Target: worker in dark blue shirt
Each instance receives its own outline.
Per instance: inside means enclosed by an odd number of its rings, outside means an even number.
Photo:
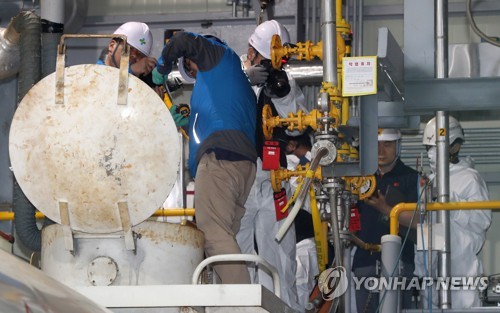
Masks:
[[[381,244],[381,236],[389,234],[389,226],[388,217],[393,206],[400,202],[415,203],[418,198],[418,184],[419,180],[417,172],[403,163],[400,159],[401,145],[401,134],[399,130],[393,129],[381,129],[378,136],[378,168],[376,176],[377,190],[373,196],[359,203],[359,208],[361,223],[361,229],[356,235],[367,243]],[[358,248],[355,253],[352,266],[353,274],[359,279],[379,276],[380,270],[376,267],[380,260],[381,254]],[[356,291],[357,312],[376,313],[379,303],[379,296],[378,289],[371,291],[364,288],[366,284],[360,284],[360,289]],[[408,238],[402,250],[401,260],[403,265],[402,277],[412,277],[414,270],[414,242]],[[412,296],[411,291],[403,291],[402,308],[410,308]],[[406,235],[403,230],[400,235]],[[403,218],[409,218],[406,214]]]

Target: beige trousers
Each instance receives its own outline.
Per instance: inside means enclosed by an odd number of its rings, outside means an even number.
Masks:
[[[235,236],[240,227],[240,222],[245,212],[244,206],[256,175],[256,165],[249,161],[235,161],[217,160],[214,153],[203,154],[198,166],[195,182],[195,202],[197,227],[205,234],[205,252],[207,257],[224,254],[236,254],[242,253],[236,241]],[[250,279],[246,264],[242,262],[230,262],[212,266],[223,284],[250,284]]]

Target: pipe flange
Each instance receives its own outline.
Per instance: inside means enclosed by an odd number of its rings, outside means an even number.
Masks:
[[[326,140],[321,140],[323,141],[318,141],[313,145],[311,153],[313,158],[316,156],[318,150],[322,148],[328,149],[327,150],[327,154],[321,158],[320,162],[318,163],[322,166],[327,166],[331,164],[336,160],[337,154],[337,149],[335,145],[330,141]]]
[[[328,190],[324,193],[329,194],[333,191],[334,191],[338,193],[344,189],[345,187],[345,181],[341,179],[337,178],[330,178],[323,180],[322,185],[323,189]]]

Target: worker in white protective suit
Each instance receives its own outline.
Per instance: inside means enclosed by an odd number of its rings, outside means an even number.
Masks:
[[[293,78],[284,71],[272,70],[269,66],[271,54],[270,46],[272,36],[276,34],[280,36],[282,42],[290,42],[290,36],[285,27],[275,20],[271,20],[263,23],[258,26],[248,40],[249,46],[247,55],[242,57],[243,67],[257,96],[257,117],[256,148],[258,153],[256,178],[245,205],[246,211],[236,238],[243,253],[251,254],[256,253],[276,268],[280,277],[281,293],[281,299],[292,308],[298,311],[305,311],[298,304],[295,279],[296,267],[296,243],[294,226],[290,228],[280,243],[275,241],[275,236],[284,220],[279,216],[280,206],[283,202],[279,200],[275,201],[270,179],[270,170],[263,170],[263,152],[265,139],[262,128],[262,113],[264,104],[270,104],[274,115],[285,117],[291,112],[296,112],[300,109],[306,111],[303,105],[305,100],[303,95]],[[287,168],[286,153],[286,131],[281,128],[275,128],[273,134],[273,140],[280,148],[278,167]],[[269,290],[273,290],[272,277],[259,268],[257,274],[251,266],[249,267],[252,282],[258,282]],[[289,184],[284,182],[282,194],[286,192],[287,198],[291,198]]]
[[[478,255],[485,241],[486,232],[491,222],[491,210],[456,210],[450,212],[450,237],[451,259],[451,277],[469,277],[474,278],[483,274],[483,267]],[[473,162],[470,156],[459,160],[459,153],[461,146],[465,141],[464,132],[459,122],[450,115],[449,120],[449,146],[450,202],[465,202],[488,201],[489,197],[486,184],[477,170],[473,169]],[[457,290],[451,290],[451,309],[476,307],[481,305],[478,290],[466,290],[459,286]],[[430,178],[434,179],[436,168],[437,151],[436,144],[436,122],[434,117],[425,127],[422,141],[426,148],[432,173]],[[415,257],[416,272],[417,276],[430,276],[424,269],[432,268],[434,276],[437,269],[437,255],[434,250],[432,258],[433,264],[429,267],[422,251],[418,251]],[[437,291],[433,290],[432,302],[434,307],[439,304]],[[422,299],[424,308],[428,308],[428,301],[427,292],[424,292]]]
[[[308,195],[295,219],[296,241],[296,259],[297,263],[296,280],[298,299],[301,308],[305,308],[309,301],[310,295],[316,284],[316,276],[319,275],[319,270],[317,252],[314,237],[314,229],[312,220],[310,200]],[[287,147],[287,161],[289,170],[296,170],[298,165],[304,166],[311,161],[311,153],[312,143],[311,138],[307,132],[297,137],[290,137]],[[293,193],[299,185],[297,176],[290,179],[290,185]]]

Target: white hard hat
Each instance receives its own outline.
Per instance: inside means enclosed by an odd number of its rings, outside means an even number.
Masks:
[[[396,129],[379,129],[378,136],[378,141],[393,141],[400,140],[401,138],[401,134],[400,130]]]
[[[196,80],[196,79],[189,74],[184,66],[184,57],[180,57],[179,59],[178,57],[178,66],[179,72],[182,78],[189,84],[194,84]],[[210,34],[204,34],[200,35],[208,39],[213,40],[221,44],[226,46],[227,45],[225,41],[214,35]]]
[[[275,20],[270,20],[262,23],[256,28],[254,32],[250,37],[248,41],[250,45],[258,51],[264,58],[269,59],[271,58],[271,43],[272,37],[276,34],[280,36],[282,43],[290,42],[290,36],[288,30],[280,23]]]
[[[127,35],[127,43],[142,53],[146,56],[150,56],[153,41],[153,37],[151,32],[147,24],[140,22],[127,22],[119,27],[114,33],[115,34]]]
[[[458,139],[465,141],[464,133],[462,128],[459,122],[453,117],[449,115],[449,141],[450,145]],[[434,146],[436,145],[436,122],[435,117],[429,121],[425,127],[422,141],[423,145],[427,145]]]

